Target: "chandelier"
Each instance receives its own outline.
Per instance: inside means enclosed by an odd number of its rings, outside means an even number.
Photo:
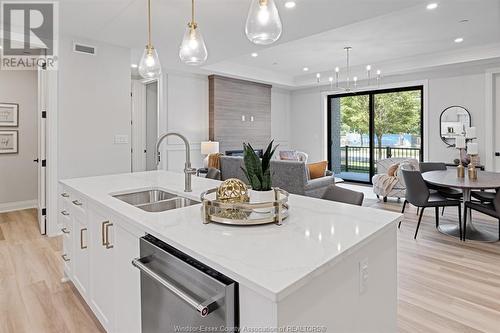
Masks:
[[[346,92],[350,92],[358,88],[358,77],[356,76],[351,77],[350,54],[352,47],[348,46],[343,48],[346,52],[346,71],[345,84],[343,85],[340,84],[340,68],[335,66],[334,72],[334,76],[330,76],[328,79],[331,89],[342,90]],[[370,86],[372,78],[372,65],[366,65],[367,85]],[[377,68],[376,75],[376,82],[378,87],[380,85],[381,75],[381,70]],[[321,83],[321,73],[316,74],[317,83]]]

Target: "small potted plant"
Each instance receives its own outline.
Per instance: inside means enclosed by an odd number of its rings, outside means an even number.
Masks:
[[[271,173],[270,166],[270,162],[273,156],[277,146],[273,146],[274,139],[269,144],[261,160],[251,145],[245,143],[243,144],[244,152],[244,162],[245,168],[241,167],[246,176],[251,187],[249,191],[250,203],[261,203],[274,201],[274,191],[272,187]],[[268,211],[265,209],[256,209],[256,211]]]

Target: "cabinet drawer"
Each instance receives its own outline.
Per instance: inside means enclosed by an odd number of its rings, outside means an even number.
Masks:
[[[63,233],[63,246],[62,259],[64,266],[64,271],[69,278],[71,276],[72,260],[73,249],[72,248],[72,236],[71,231],[68,235],[68,233]]]
[[[80,196],[73,193],[70,193],[70,197],[67,204],[69,209],[70,213],[76,217],[77,216],[83,220],[84,221],[86,226],[86,205],[87,207],[85,200]]]

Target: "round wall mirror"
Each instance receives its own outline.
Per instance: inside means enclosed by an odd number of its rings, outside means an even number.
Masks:
[[[444,110],[441,114],[440,119],[440,137],[444,143],[451,147],[455,145],[455,140],[457,136],[461,135],[465,135],[465,129],[471,126],[471,116],[469,111],[465,108],[461,106],[450,106]]]

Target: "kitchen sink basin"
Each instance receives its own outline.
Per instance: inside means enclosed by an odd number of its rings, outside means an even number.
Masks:
[[[134,192],[116,195],[112,196],[120,200],[135,206],[140,205],[153,203],[175,198],[179,196],[178,195],[161,190],[157,189],[153,189],[151,190]]]
[[[136,207],[144,210],[150,212],[159,212],[176,209],[186,207],[200,203],[197,201],[182,197],[177,197],[175,198],[150,204],[138,205]]]
[[[186,198],[158,189],[152,189],[150,190],[133,192],[115,195],[113,197],[148,212],[159,212],[181,208],[201,203],[198,201]]]

